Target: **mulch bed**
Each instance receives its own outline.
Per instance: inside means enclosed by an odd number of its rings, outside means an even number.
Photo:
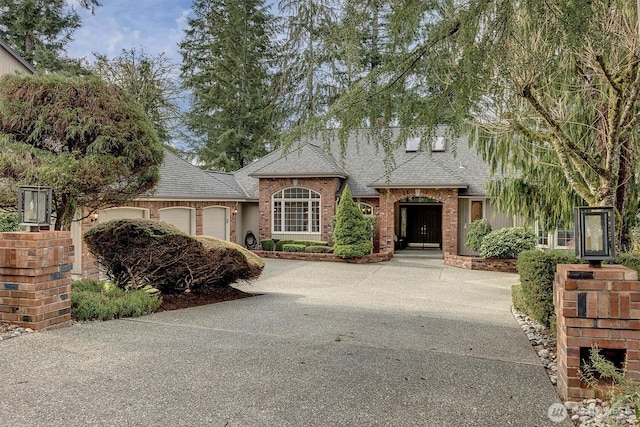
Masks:
[[[251,294],[244,292],[232,287],[216,288],[205,294],[198,294],[188,293],[169,295],[162,295],[162,303],[156,312],[168,311],[199,306],[204,305],[256,296],[256,294]]]

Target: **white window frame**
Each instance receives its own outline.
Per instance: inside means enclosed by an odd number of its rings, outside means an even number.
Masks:
[[[304,187],[289,187],[278,191],[271,196],[271,225],[272,233],[287,234],[296,234],[321,235],[322,214],[321,207],[322,195],[314,190]],[[306,221],[307,229],[302,231],[287,229],[287,203],[292,203],[297,202],[307,203],[306,211],[307,215]],[[308,198],[299,198],[285,197],[285,191],[294,189],[297,190],[301,189],[309,192]],[[276,230],[276,206],[280,204],[280,230]],[[314,204],[317,204],[317,231],[313,231],[314,221]],[[312,193],[318,197],[311,197]]]
[[[550,243],[553,237],[549,234],[551,233],[542,234],[540,233],[544,233],[543,228],[540,227],[540,224],[538,220],[536,220],[535,223],[536,245],[537,247],[544,248],[549,248],[551,247]],[[540,243],[541,238],[545,238],[546,239],[546,243]]]
[[[365,215],[373,215],[374,213],[374,208],[371,204],[363,202],[356,202],[356,203],[358,207],[363,213]],[[370,212],[371,213],[366,213],[365,210],[369,210]]]
[[[571,249],[575,247],[573,246],[561,245],[558,244],[559,240],[558,235],[558,231],[561,229],[565,231],[566,232],[570,231],[572,236],[573,241],[575,237],[573,228],[560,227],[555,229],[554,236],[554,248],[563,249]]]

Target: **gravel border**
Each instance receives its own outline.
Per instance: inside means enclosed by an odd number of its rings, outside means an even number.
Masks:
[[[5,340],[19,336],[25,334],[35,332],[30,328],[24,328],[8,323],[4,322],[0,322],[0,342]]]
[[[564,402],[565,409],[574,426],[583,427],[634,426],[639,424],[633,409],[627,407],[617,408],[612,408],[609,402],[598,399],[585,399],[577,402],[573,401]],[[526,335],[537,354],[549,377],[551,383],[555,386],[557,385],[557,343],[555,337],[551,336],[546,328],[531,318],[512,307],[512,314]]]

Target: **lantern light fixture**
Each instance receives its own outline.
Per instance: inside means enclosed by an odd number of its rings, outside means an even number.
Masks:
[[[587,260],[591,268],[600,268],[603,260],[611,260],[615,258],[615,237],[614,220],[615,216],[613,207],[576,207],[574,213],[575,252],[577,258]]]
[[[19,225],[29,227],[29,230],[33,232],[50,229],[51,220],[52,190],[50,187],[35,186],[25,186],[19,187],[18,202],[18,221]]]

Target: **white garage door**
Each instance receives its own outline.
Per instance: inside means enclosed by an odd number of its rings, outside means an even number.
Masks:
[[[173,225],[182,231],[189,234],[194,234],[195,229],[193,219],[194,221],[193,209],[184,207],[172,207],[172,208],[159,209],[159,216],[160,220]]]
[[[203,234],[206,235],[215,237],[226,240],[229,240],[228,227],[228,209],[224,207],[208,207],[203,209]]]
[[[121,207],[119,208],[114,208],[103,210],[99,212],[99,222],[104,222],[115,219],[127,219],[144,218],[148,218],[148,210],[140,208]]]

